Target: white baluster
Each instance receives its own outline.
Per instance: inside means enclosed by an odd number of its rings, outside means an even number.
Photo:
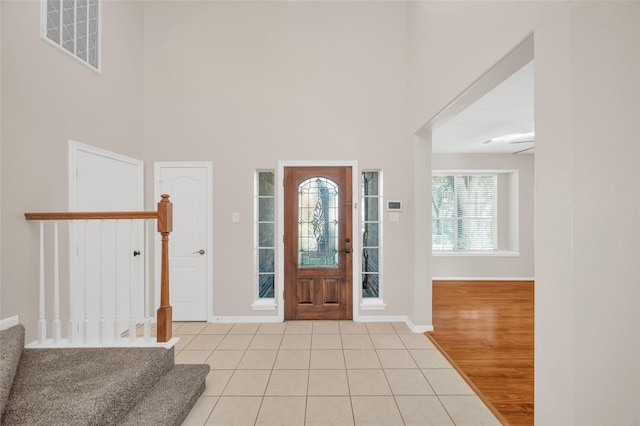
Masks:
[[[100,229],[99,236],[100,240],[99,253],[99,289],[99,307],[100,311],[99,318],[99,341],[101,344],[104,343],[105,326],[104,306],[105,302],[104,292],[103,277],[104,273],[103,268],[103,252],[104,220],[100,219]]]
[[[43,344],[46,338],[46,330],[45,307],[45,272],[44,249],[44,222],[40,220],[39,252],[40,250],[39,291],[39,310],[38,333],[38,340],[39,344]]]
[[[129,257],[130,272],[129,283],[129,332],[129,340],[132,344],[136,340],[137,334],[136,330],[135,307],[135,297],[134,272],[137,270],[134,267],[137,262],[134,258]],[[137,235],[137,231],[133,220],[129,220],[130,228],[130,245],[129,256],[131,256],[135,248],[134,243],[134,235]]]
[[[115,220],[115,234],[114,257],[115,263],[114,267],[115,271],[114,288],[114,317],[113,340],[115,344],[120,340],[119,323],[118,295],[118,236],[119,220]]]
[[[88,266],[87,257],[88,259],[87,247],[88,221],[84,219],[84,231],[83,252],[84,256],[83,260],[84,268],[84,281],[83,285],[84,309],[84,320],[82,333],[82,340],[85,345],[88,341],[89,319],[89,305],[88,301],[89,297],[88,293]]]
[[[54,223],[54,304],[53,335],[53,343],[55,344],[59,343],[61,336],[60,306],[59,273],[59,232],[58,223],[56,220]]]
[[[149,273],[150,256],[149,255],[149,241],[150,235],[154,235],[149,231],[149,227],[152,221],[144,220],[144,227],[145,250],[144,257],[145,264],[144,277],[144,311],[145,318],[144,327],[144,339],[145,343],[149,343],[151,335],[150,328],[150,296]]]
[[[77,277],[77,271],[73,268],[76,263],[73,259],[77,259],[77,247],[76,245],[77,231],[76,223],[72,220],[69,224],[69,253],[68,257],[69,267],[69,309],[68,332],[68,340],[69,344],[73,344],[75,340],[75,329],[76,325],[75,316],[75,302],[76,304],[75,284]]]

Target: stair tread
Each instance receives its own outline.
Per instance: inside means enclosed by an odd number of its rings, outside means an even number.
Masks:
[[[142,425],[169,426],[176,426],[180,425],[205,389],[206,377],[210,368],[208,364],[175,364],[156,384],[145,396],[118,424],[122,426]]]
[[[97,425],[114,424],[131,410],[174,364],[173,349],[155,348],[70,348],[66,349],[24,349],[2,419],[2,424],[34,424]]]

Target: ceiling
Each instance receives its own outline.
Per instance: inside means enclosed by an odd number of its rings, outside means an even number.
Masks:
[[[432,153],[483,153],[487,154],[502,153],[516,154],[514,153],[530,154],[534,152],[534,142],[487,142],[492,139],[511,134],[532,132],[534,128],[534,65],[532,60],[483,96],[449,120],[434,129],[432,139]]]

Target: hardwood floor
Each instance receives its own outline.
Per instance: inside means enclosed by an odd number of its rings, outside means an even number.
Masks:
[[[534,425],[534,281],[433,281],[433,317],[434,331],[426,334],[473,384],[474,386],[502,417],[502,421],[512,425]]]

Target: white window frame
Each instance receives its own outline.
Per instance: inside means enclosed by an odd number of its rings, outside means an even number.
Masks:
[[[102,55],[102,21],[102,0],[96,0],[98,4],[97,29],[97,37],[96,46],[97,52],[96,56],[97,66],[91,65],[88,61],[77,56],[75,47],[77,40],[75,36],[75,17],[74,20],[74,53],[70,52],[62,46],[62,24],[60,27],[61,34],[60,35],[61,41],[58,43],[48,38],[47,31],[47,5],[49,1],[55,1],[53,0],[40,0],[41,6],[41,14],[40,36],[45,42],[63,52],[68,56],[101,76],[101,67],[102,63],[101,59]],[[62,20],[62,0],[60,0],[61,6],[60,10]],[[75,7],[74,9],[74,17],[75,15]]]
[[[361,300],[360,307],[362,311],[371,310],[383,310],[387,307],[383,300],[383,243],[384,215],[383,172],[379,169],[363,169],[360,173],[360,203],[362,212],[361,225],[359,232],[361,250],[359,259],[360,271],[360,296]],[[365,273],[362,269],[362,258],[365,248],[374,248],[378,249],[378,297],[364,297],[362,286],[362,279]],[[378,216],[378,221],[364,221],[365,199],[365,195],[362,186],[362,177],[364,173],[370,173],[374,172],[378,174],[378,194],[375,196],[367,196],[367,198],[377,198]],[[361,228],[367,223],[378,223],[378,246],[364,246],[364,236]]]
[[[276,230],[276,214],[275,210],[276,206],[276,174],[274,169],[257,169],[254,174],[254,277],[254,303],[250,305],[253,310],[275,310],[277,306],[275,299],[277,278],[276,275]],[[272,248],[274,252],[274,269],[273,273],[274,279],[274,296],[268,298],[260,297],[260,275],[263,275],[259,270],[259,252],[261,248],[266,248],[260,246],[259,231],[260,223],[272,223],[274,227],[274,244]],[[274,191],[272,196],[262,196],[259,192],[259,185],[260,173],[271,172],[274,177]],[[273,222],[260,221],[260,199],[265,198],[273,198],[274,214]]]
[[[432,248],[432,255],[442,255],[446,256],[451,255],[478,255],[482,256],[501,255],[510,254],[498,250],[498,231],[499,225],[498,204],[498,176],[501,173],[493,170],[463,171],[453,171],[433,170],[431,176],[454,176],[452,177],[469,176],[477,177],[486,176],[490,176],[494,178],[493,217],[493,236],[494,248],[485,250],[462,250],[455,248],[455,243],[453,249],[442,249]],[[456,243],[458,237],[457,233],[457,222],[460,218],[457,214],[457,202],[456,205],[456,215],[452,218],[456,223],[454,227],[455,237]],[[457,193],[456,188],[454,185],[455,199],[457,199]]]

